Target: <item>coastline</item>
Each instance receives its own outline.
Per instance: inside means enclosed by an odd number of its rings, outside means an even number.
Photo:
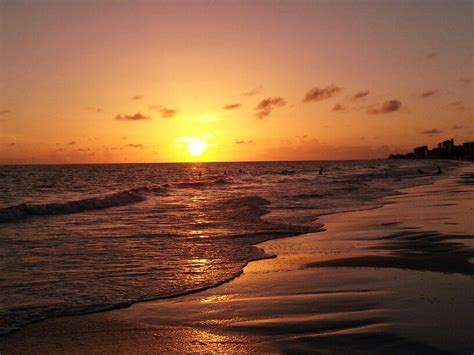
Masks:
[[[82,353],[171,351],[175,352],[224,351],[238,352],[259,351],[308,351],[313,349],[370,352],[410,351],[419,353],[466,352],[473,349],[468,336],[474,325],[468,317],[474,310],[469,296],[474,290],[470,262],[464,275],[457,269],[431,270],[438,259],[424,259],[422,271],[407,266],[407,254],[414,244],[406,245],[408,240],[418,240],[419,252],[428,250],[432,258],[445,253],[456,253],[456,260],[468,260],[473,257],[463,245],[471,247],[473,226],[468,217],[473,192],[469,185],[455,184],[460,174],[467,170],[472,174],[472,166],[465,166],[457,173],[430,184],[404,189],[402,194],[386,197],[387,202],[381,208],[327,215],[319,219],[327,231],[271,240],[258,244],[268,253],[278,257],[249,263],[241,276],[219,286],[180,297],[135,304],[129,308],[88,315],[50,319],[30,325],[19,331],[0,338],[0,353],[7,354],[28,352],[43,353]],[[454,326],[458,333],[454,336],[447,334]],[[396,252],[398,263],[389,262]],[[377,256],[368,260],[367,255]]]

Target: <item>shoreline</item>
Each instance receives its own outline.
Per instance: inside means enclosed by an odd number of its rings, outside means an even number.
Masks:
[[[329,240],[328,231],[352,214],[352,223],[369,217],[373,211],[380,211],[401,202],[405,197],[413,198],[413,190],[422,190],[429,191],[431,186],[445,180],[454,180],[456,175],[437,180],[433,183],[402,189],[400,194],[384,197],[384,205],[370,209],[347,212],[340,212],[317,218],[328,228],[322,232],[303,234],[297,236],[272,239],[255,244],[267,254],[277,255],[272,258],[249,262],[240,276],[203,290],[184,295],[175,296],[167,299],[162,298],[156,301],[146,301],[135,303],[129,307],[111,310],[104,312],[78,316],[54,318],[31,324],[16,332],[0,337],[0,351],[6,354],[15,352],[10,351],[18,347],[32,350],[28,346],[43,344],[45,352],[54,352],[53,344],[64,351],[65,349],[74,350],[73,348],[64,348],[67,344],[61,340],[64,336],[74,334],[74,338],[81,339],[81,343],[89,352],[114,351],[122,352],[129,346],[138,345],[135,343],[121,344],[119,349],[112,342],[114,334],[118,333],[130,335],[130,333],[141,334],[145,333],[147,340],[165,351],[179,351],[184,344],[178,344],[177,334],[181,333],[186,334],[190,333],[199,340],[204,331],[210,339],[213,335],[227,337],[226,344],[234,347],[221,348],[217,347],[214,351],[227,350],[232,351],[262,350],[281,351],[284,347],[279,333],[286,331],[302,324],[301,318],[297,323],[289,319],[272,320],[273,324],[278,323],[277,329],[268,325],[269,319],[267,313],[265,321],[261,319],[243,321],[241,316],[233,320],[226,320],[225,325],[220,322],[212,322],[194,319],[190,316],[185,319],[173,319],[171,308],[178,305],[186,310],[193,310],[195,317],[205,315],[200,308],[201,299],[212,298],[208,303],[221,307],[224,313],[233,313],[232,296],[221,298],[229,293],[227,291],[243,285],[246,292],[238,293],[248,298],[255,294],[255,288],[266,288],[270,287],[266,282],[270,281],[270,286],[272,279],[266,280],[262,275],[271,274],[278,279],[282,277],[286,279],[289,275],[284,276],[284,271],[275,271],[275,268],[280,268],[282,263],[287,262],[290,268],[297,268],[287,272],[296,278],[306,280],[308,275],[304,274],[317,274],[321,277],[321,269],[330,274],[334,274],[336,278],[347,278],[347,270],[353,270],[354,266],[340,261],[332,265],[324,265],[324,255],[329,255],[334,260],[334,255],[343,255],[340,250],[346,250],[347,246],[341,248],[341,240]],[[379,311],[372,307],[364,306],[352,310],[344,309],[342,319],[336,317],[338,322],[351,324],[351,335],[355,344],[360,346],[365,344],[356,335],[361,329],[379,327],[379,321],[386,318],[371,316]],[[368,296],[373,293],[377,294],[380,290],[374,290],[359,288],[358,293],[353,289],[343,290],[333,285],[325,291],[320,289],[315,294],[320,298],[324,296],[336,299],[341,295],[360,294]],[[374,265],[363,267],[359,264],[355,270],[363,270],[362,274],[366,274],[367,278],[373,278],[380,270],[384,273],[392,268],[372,270]],[[416,348],[421,352],[437,350],[430,345],[398,340],[405,346]],[[314,248],[315,241],[310,239],[317,240],[319,250],[318,253],[309,253],[305,250],[294,250],[297,244],[303,241]],[[307,326],[312,329],[315,323],[321,323],[321,319],[312,319],[311,312],[308,311],[308,299],[303,305]],[[391,332],[384,334],[379,334],[374,338],[379,340],[383,343],[395,341]],[[362,227],[362,231],[355,231],[359,233],[371,234],[381,232],[371,224]],[[189,346],[195,346],[198,351],[213,351],[208,349],[209,342],[203,341],[205,345],[187,344],[183,349],[189,351]],[[299,338],[297,342],[288,338],[284,341],[295,345],[290,350],[298,348],[304,343],[310,341]],[[352,317],[359,312],[363,312],[365,317],[371,314],[366,323],[360,322],[360,314],[357,322]],[[328,331],[324,329],[316,336],[323,345],[326,340],[321,340]],[[296,293],[296,289],[302,286],[288,282],[294,286],[293,290],[286,289],[287,294]],[[134,349],[140,352],[152,348],[148,345]],[[435,209],[447,210],[449,206],[443,206],[441,202],[438,207],[431,207]],[[102,339],[90,338],[91,332],[101,335]],[[293,249],[289,254],[284,245],[291,245]],[[268,340],[268,333],[270,328],[273,335],[273,340]],[[329,323],[335,323],[334,319],[327,315],[335,312],[325,312],[326,316],[331,318]],[[391,228],[397,225],[386,222],[385,228]],[[354,232],[353,227],[348,226],[346,221],[346,231]],[[279,313],[280,308],[272,309],[272,313]],[[418,272],[406,271],[401,271],[402,273],[406,272],[418,275]],[[162,335],[154,335],[150,338],[149,332],[157,333]],[[364,244],[361,239],[354,244]],[[336,232],[329,232],[341,235],[341,231],[338,232],[336,227]],[[318,268],[307,267],[312,263]],[[443,273],[441,278],[444,282],[446,277]],[[253,287],[244,286],[250,282]],[[467,226],[467,229],[472,231],[472,226]],[[151,311],[153,316],[145,315]],[[358,286],[367,286],[363,282]],[[318,288],[322,285],[311,285]],[[315,261],[315,255],[320,259]],[[322,322],[326,327],[328,322]],[[169,332],[170,336],[163,338]],[[255,339],[254,333],[259,334]],[[455,194],[456,198],[462,194]],[[164,315],[157,316],[157,312]],[[355,327],[354,322],[360,324]],[[304,334],[309,333],[306,328]],[[403,193],[407,189],[409,193]],[[397,223],[405,223],[405,220]],[[335,333],[334,329],[330,332]]]

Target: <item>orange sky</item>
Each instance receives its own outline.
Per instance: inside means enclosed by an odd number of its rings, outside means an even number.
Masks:
[[[453,137],[459,142],[473,140],[472,125],[472,1],[260,1],[222,2],[198,1],[37,1],[3,0],[0,4],[0,164],[23,163],[143,162],[353,159],[385,157],[391,152],[403,152],[416,145],[430,144]],[[188,150],[191,141],[203,142],[207,147],[199,157]]]

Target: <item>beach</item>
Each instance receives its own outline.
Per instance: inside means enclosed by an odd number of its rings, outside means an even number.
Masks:
[[[0,339],[0,353],[5,354],[38,353],[146,353],[173,352],[239,352],[388,353],[471,353],[474,346],[472,339],[474,306],[472,213],[473,205],[473,168],[467,164],[448,177],[438,179],[432,184],[403,189],[401,194],[384,198],[385,205],[381,208],[328,215],[319,218],[326,231],[267,241],[257,246],[274,257],[249,263],[241,276],[220,286],[184,296],[135,304],[128,308],[81,316],[55,318],[32,324]]]

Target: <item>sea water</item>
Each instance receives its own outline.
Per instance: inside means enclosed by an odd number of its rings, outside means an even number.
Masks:
[[[396,193],[396,189],[432,182],[438,164],[447,173],[457,165],[453,162],[374,160],[368,161],[278,162],[169,164],[65,165],[33,166],[0,166],[0,334],[4,334],[30,322],[54,316],[80,314],[126,306],[135,302],[179,295],[217,285],[238,276],[249,261],[267,257],[255,244],[268,239],[295,235],[320,230],[317,216],[336,212],[377,207],[383,204],[382,197]]]

